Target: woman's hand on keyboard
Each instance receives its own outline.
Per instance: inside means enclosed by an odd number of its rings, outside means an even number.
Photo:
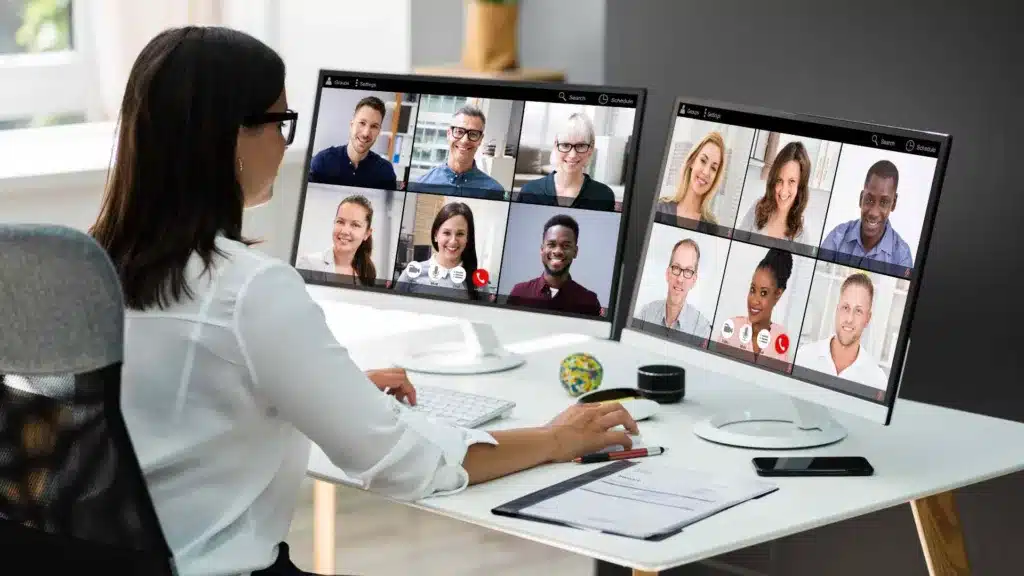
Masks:
[[[596,452],[611,446],[621,445],[625,449],[630,449],[633,444],[629,434],[638,435],[639,431],[636,422],[619,403],[595,404],[574,404],[559,415],[547,425],[553,432],[556,444],[553,460],[557,462],[566,462],[578,457]],[[621,424],[626,430],[612,430]]]
[[[408,379],[406,371],[400,368],[388,368],[386,369],[367,370],[366,374],[371,381],[382,391],[392,395],[401,402],[407,400],[409,405],[416,405],[416,392],[414,387]]]

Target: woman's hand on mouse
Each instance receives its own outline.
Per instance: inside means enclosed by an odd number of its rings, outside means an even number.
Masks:
[[[560,414],[546,426],[552,431],[555,441],[555,446],[552,460],[556,462],[567,462],[577,457],[597,452],[610,446],[620,445],[629,450],[632,446],[631,435],[639,434],[637,424],[621,404],[614,402],[599,404],[574,404]],[[626,430],[611,430],[621,424]]]
[[[383,369],[368,370],[365,372],[368,378],[382,391],[395,396],[398,401],[408,401],[408,405],[416,405],[416,392],[414,387],[408,378],[406,371],[400,368],[387,368]]]

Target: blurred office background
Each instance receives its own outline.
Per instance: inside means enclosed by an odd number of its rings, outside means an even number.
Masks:
[[[922,0],[819,3],[811,0],[746,1],[628,0],[519,0],[519,58],[522,66],[561,69],[569,82],[649,87],[630,225],[644,225],[655,197],[675,100],[679,95],[953,133],[954,142],[916,317],[901,396],[1024,422],[1021,356],[1010,348],[1019,338],[1015,322],[993,322],[1018,306],[1016,281],[1024,271],[1018,215],[1024,212],[1018,169],[1013,158],[1024,122],[1018,85],[1011,82],[1024,57],[1024,5],[996,0],[939,4]],[[300,113],[296,143],[288,151],[270,205],[245,213],[246,235],[264,239],[261,249],[286,259],[291,248],[318,68],[395,72],[459,61],[464,0],[345,0],[0,0],[0,220],[55,222],[87,229],[97,212],[113,144],[113,125],[128,69],[142,45],[163,28],[188,22],[220,22],[256,34],[278,49],[288,64],[289,104]],[[462,574],[593,574],[593,564],[585,558],[497,534],[486,533],[351,491],[339,494],[338,572],[373,574]],[[716,562],[677,571],[689,575],[745,574],[859,576],[866,574],[920,576],[927,574],[909,507],[898,507],[727,555]],[[998,575],[1019,573],[1024,495],[1024,473],[957,491],[974,573]],[[312,526],[307,489],[290,538],[298,562],[308,569]],[[631,235],[624,280],[632,283],[640,253],[640,234]],[[25,6],[34,6],[27,24],[20,16]],[[602,565],[601,574],[625,573]]]

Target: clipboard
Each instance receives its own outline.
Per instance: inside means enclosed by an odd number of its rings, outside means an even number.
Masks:
[[[686,527],[725,510],[747,501],[758,499],[778,490],[777,486],[764,482],[765,489],[759,494],[716,508],[713,512],[678,526],[670,527],[663,531],[643,537],[607,529],[601,529],[534,515],[524,512],[526,509],[594,482],[642,464],[636,461],[620,460],[592,470],[531,493],[493,508],[491,512],[496,515],[521,519],[641,540],[655,542],[667,539],[683,531]]]

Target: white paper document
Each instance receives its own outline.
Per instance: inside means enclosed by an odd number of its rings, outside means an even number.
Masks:
[[[580,528],[589,529],[638,538],[646,538],[675,531],[730,507],[774,491],[777,485],[754,478],[733,477],[645,463],[641,463],[582,485],[522,509],[520,515],[557,522]]]

